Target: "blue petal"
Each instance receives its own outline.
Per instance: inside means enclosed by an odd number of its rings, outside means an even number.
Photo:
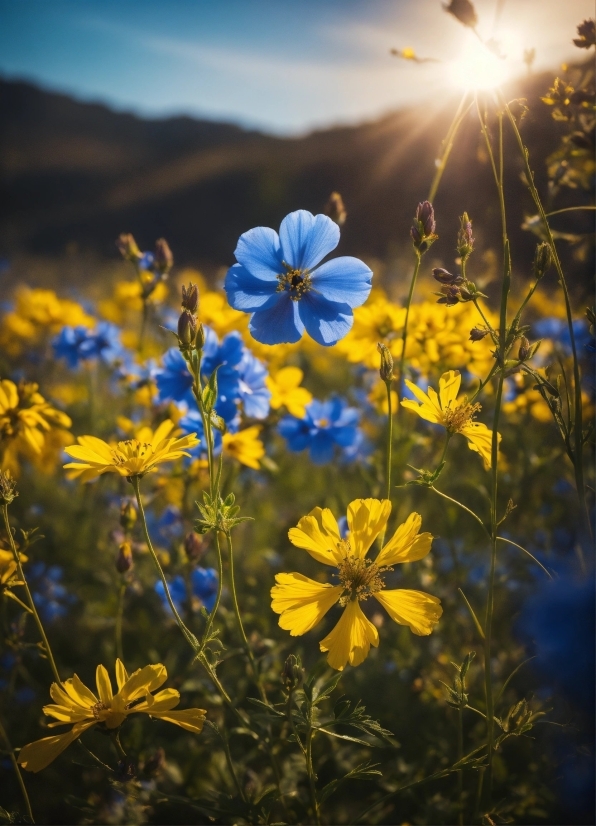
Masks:
[[[236,264],[229,269],[226,276],[224,286],[229,303],[234,309],[246,312],[253,312],[261,308],[276,295],[277,281],[267,281],[252,276],[242,264]]]
[[[329,462],[333,459],[334,451],[334,444],[328,433],[325,431],[321,431],[312,440],[310,448],[310,457],[314,464],[325,464]]]
[[[298,210],[285,217],[280,227],[280,236],[283,259],[292,267],[299,270],[309,270],[316,266],[326,255],[338,246],[340,234],[339,227],[328,217],[322,214],[315,216],[305,210]]]
[[[300,317],[309,335],[318,343],[324,346],[330,346],[335,344],[349,332],[353,323],[353,316],[351,308],[347,304],[331,302],[311,290],[304,295],[298,303],[299,307]]]
[[[286,416],[280,422],[278,426],[279,433],[287,440],[289,449],[295,452],[299,452],[304,449],[310,444],[311,438],[307,421],[298,419],[292,416]]]
[[[275,230],[265,227],[256,227],[240,236],[235,252],[236,259],[255,278],[267,281],[276,280],[278,274],[284,272],[281,260],[280,240]]]
[[[351,308],[359,307],[366,301],[370,293],[372,285],[372,272],[369,267],[357,258],[345,256],[333,259],[321,265],[312,275],[312,285],[315,290],[330,301],[347,304]]]
[[[249,329],[253,337],[261,343],[270,345],[284,343],[295,343],[300,339],[304,330],[304,326],[298,314],[298,303],[291,300],[287,292],[277,294],[277,300],[269,306],[254,313],[251,318]]]

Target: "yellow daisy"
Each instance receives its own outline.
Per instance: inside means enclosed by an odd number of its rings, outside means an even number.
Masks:
[[[305,388],[300,386],[304,375],[300,368],[292,366],[287,366],[276,372],[274,376],[270,375],[266,377],[266,384],[271,393],[270,405],[274,409],[285,407],[291,415],[301,419],[305,417],[306,413],[305,408],[312,400],[312,394]]]
[[[78,437],[79,444],[65,448],[66,454],[80,461],[66,464],[64,468],[69,469],[72,477],[87,481],[107,472],[116,473],[127,478],[140,477],[149,472],[155,471],[159,464],[172,461],[183,456],[189,456],[188,449],[197,445],[199,440],[194,433],[180,438],[174,438],[171,434],[175,426],[171,420],[167,419],[154,432],[148,427],[141,428],[134,438],[111,445],[96,437],[90,435]]]
[[[405,384],[420,403],[406,399],[401,401],[402,406],[414,411],[423,419],[444,426],[450,434],[458,433],[466,437],[470,449],[480,454],[487,470],[491,467],[492,431],[484,424],[473,420],[474,415],[482,408],[480,404],[469,404],[466,397],[457,403],[457,397],[461,382],[461,376],[459,371],[450,370],[442,375],[439,381],[439,393],[429,386],[426,394],[410,381],[406,380]],[[498,443],[502,439],[498,433]]]
[[[44,448],[45,436],[53,427],[70,427],[71,421],[67,415],[51,406],[38,391],[38,385],[34,383],[21,383],[17,385],[10,380],[6,379],[0,381],[0,448],[3,452],[13,442],[19,452],[20,450],[31,457],[39,456]]]
[[[179,704],[180,696],[177,690],[170,688],[151,694],[167,680],[167,669],[161,664],[146,665],[129,676],[122,662],[117,658],[115,668],[118,692],[114,695],[107,669],[102,665],[98,666],[96,672],[97,696],[75,675],[61,684],[53,683],[49,692],[55,704],[44,706],[43,713],[56,719],[47,726],[53,727],[70,723],[74,724],[71,730],[62,734],[41,739],[27,745],[21,749],[18,759],[19,764],[29,771],[38,772],[46,767],[86,730],[98,724],[103,730],[114,730],[121,726],[129,714],[141,713],[170,722],[194,733],[200,733],[203,727],[206,711],[201,709],[171,711]]]
[[[222,440],[223,444],[223,449],[229,454],[246,466],[256,469],[260,468],[260,460],[265,454],[265,449],[263,443],[258,437],[261,430],[261,426],[255,425],[235,433],[225,433]]]
[[[349,504],[347,515],[349,533],[347,539],[342,539],[336,519],[329,509],[315,508],[289,531],[289,539],[295,546],[305,549],[316,561],[338,568],[339,585],[318,582],[298,573],[276,575],[276,584],[271,591],[273,611],[280,614],[279,625],[293,636],[305,634],[316,626],[333,605],[338,602],[345,609],[336,626],[320,643],[320,650],[328,653],[328,665],[342,671],[346,664],[359,665],[367,656],[371,645],[378,647],[379,638],[377,629],[361,610],[360,602],[372,596],[384,607],[395,622],[407,626],[417,635],[429,635],[442,614],[440,599],[423,592],[405,589],[385,590],[383,574],[395,564],[420,560],[429,553],[432,541],[431,533],[420,533],[421,516],[413,512],[381,550],[374,562],[367,558],[367,553],[377,537],[384,531],[391,511],[390,500],[358,499]]]
[[[17,567],[12,550],[7,550],[0,547],[0,590],[5,587],[11,587],[15,585],[24,584],[14,577]],[[28,557],[24,554],[19,554],[22,565],[28,561]]]

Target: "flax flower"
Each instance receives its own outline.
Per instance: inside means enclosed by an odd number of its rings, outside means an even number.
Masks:
[[[480,454],[487,470],[491,467],[492,431],[484,424],[473,420],[474,415],[482,408],[480,404],[469,404],[465,396],[458,403],[457,398],[461,382],[460,372],[451,370],[442,375],[439,381],[439,393],[429,386],[426,394],[410,381],[406,380],[405,384],[420,403],[406,399],[401,401],[402,406],[414,411],[422,418],[445,427],[449,434],[459,433],[467,438],[470,449]],[[498,442],[502,438],[498,433]]]
[[[342,671],[346,664],[359,665],[367,656],[371,645],[378,647],[379,637],[377,629],[361,610],[360,602],[372,596],[385,608],[392,619],[399,624],[408,626],[417,635],[430,635],[442,612],[439,599],[423,592],[408,589],[386,590],[383,575],[395,564],[420,560],[429,553],[433,537],[428,533],[420,533],[421,517],[413,512],[384,546],[374,561],[366,557],[376,539],[385,529],[391,510],[390,500],[358,499],[349,504],[347,516],[349,535],[343,540],[337,522],[329,509],[316,508],[289,531],[289,540],[296,546],[304,549],[317,561],[336,568],[339,584],[321,583],[298,573],[279,573],[271,593],[273,611],[280,614],[279,625],[293,636],[305,634],[316,626],[333,605],[338,603],[345,609],[333,630],[320,642],[320,650],[328,653],[328,665]]]
[[[281,369],[274,374],[266,377],[265,382],[271,393],[270,405],[274,409],[286,408],[290,414],[300,419],[304,418],[306,414],[306,407],[312,400],[312,394],[305,388],[300,386],[304,375],[300,367],[288,366]]]
[[[43,712],[57,721],[49,723],[49,728],[70,723],[74,724],[70,731],[33,742],[22,748],[17,761],[28,771],[37,772],[45,768],[88,729],[98,724],[104,731],[118,729],[130,714],[141,713],[170,722],[194,733],[200,733],[203,727],[206,711],[201,709],[173,710],[179,703],[180,696],[177,690],[169,688],[152,695],[167,679],[167,669],[161,664],[146,665],[129,676],[122,662],[117,658],[115,668],[118,691],[114,696],[112,686],[106,667],[98,665],[96,672],[97,696],[75,675],[61,684],[52,683],[50,694],[55,703],[44,707]]]
[[[199,443],[195,433],[179,438],[171,435],[175,425],[169,418],[161,423],[154,433],[149,427],[141,427],[134,438],[111,445],[96,437],[90,435],[78,437],[79,444],[64,448],[67,454],[78,461],[65,464],[64,468],[70,470],[71,478],[80,478],[83,482],[109,472],[116,473],[127,478],[139,477],[156,470],[159,464],[172,461],[181,457],[191,455],[186,451]]]

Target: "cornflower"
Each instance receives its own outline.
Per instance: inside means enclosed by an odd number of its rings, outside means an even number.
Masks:
[[[317,561],[336,568],[339,584],[321,583],[298,573],[276,574],[276,584],[271,591],[273,611],[280,614],[279,626],[294,636],[303,635],[315,627],[335,603],[345,608],[333,630],[320,642],[320,650],[327,653],[329,666],[341,671],[347,663],[357,667],[367,657],[371,645],[379,647],[378,630],[363,613],[359,603],[372,596],[385,608],[392,619],[399,624],[408,626],[416,635],[429,635],[442,614],[440,599],[423,592],[408,589],[386,590],[383,575],[396,564],[420,560],[429,553],[432,541],[431,533],[419,533],[422,519],[418,513],[412,513],[383,547],[374,562],[366,557],[376,538],[384,532],[391,510],[390,500],[358,499],[349,504],[347,514],[348,536],[343,539],[337,522],[329,509],[315,508],[288,532],[290,543],[304,549]]]
[[[299,367],[288,366],[281,369],[274,374],[266,377],[265,382],[267,387],[271,393],[270,405],[275,410],[285,407],[289,413],[297,418],[304,418],[306,414],[306,407],[312,400],[312,394],[305,388],[300,386],[304,376],[303,372]]]
[[[439,381],[439,394],[429,386],[426,394],[410,381],[406,380],[405,384],[420,403],[405,398],[401,402],[402,406],[414,411],[423,419],[443,426],[450,435],[458,433],[466,437],[470,449],[480,454],[487,471],[491,466],[491,454],[492,432],[485,424],[472,420],[481,407],[480,403],[470,404],[465,396],[457,403],[457,397],[461,382],[461,376],[459,371],[450,370],[442,375]],[[498,434],[499,443],[502,437]]]
[[[7,378],[0,382],[0,448],[6,461],[6,450],[21,452],[33,458],[41,456],[44,447],[45,437],[54,427],[68,428],[71,424],[70,418],[64,413],[52,407],[38,391],[38,384],[23,382],[17,385]]]
[[[37,772],[45,768],[85,731],[96,725],[108,732],[117,730],[132,713],[141,713],[170,722],[194,733],[200,733],[203,727],[206,711],[201,709],[192,709],[172,711],[179,703],[180,695],[176,689],[168,688],[153,694],[167,679],[167,669],[161,664],[148,665],[129,675],[121,660],[117,658],[115,668],[118,691],[114,696],[112,686],[106,667],[98,665],[96,672],[97,696],[75,675],[61,684],[53,683],[49,692],[56,705],[47,705],[43,708],[44,714],[55,718],[56,722],[49,723],[49,728],[69,723],[74,724],[70,731],[30,743],[21,749],[18,759],[19,764],[28,771]]]
[[[78,437],[79,444],[65,448],[66,454],[80,461],[65,464],[64,468],[71,471],[71,478],[79,478],[83,481],[87,481],[105,473],[111,472],[127,478],[141,477],[150,472],[156,471],[158,465],[175,460],[183,456],[190,456],[187,450],[197,445],[199,441],[194,433],[178,438],[171,436],[175,424],[167,418],[154,432],[148,427],[141,428],[134,439],[125,440],[112,445],[94,436],[89,435]]]

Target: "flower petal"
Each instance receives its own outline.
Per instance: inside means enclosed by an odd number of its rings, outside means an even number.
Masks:
[[[323,509],[316,507],[306,516],[301,518],[297,526],[289,530],[288,535],[291,543],[297,547],[305,549],[315,559],[323,564],[336,566],[342,562],[343,556],[339,549],[341,538],[338,525],[330,509]]]
[[[122,661],[117,657],[115,666],[116,678],[118,688],[119,692],[124,684],[125,684],[129,677],[128,673]]]
[[[406,379],[404,382],[406,386],[420,402],[418,405],[414,400],[406,399],[401,399],[402,406],[415,412],[422,418],[433,423],[441,423],[443,418],[441,409],[438,404],[434,403],[429,396],[414,384]]]
[[[390,566],[399,563],[416,561],[426,556],[430,550],[433,538],[430,533],[419,534],[422,520],[419,514],[414,512],[410,514],[407,520],[398,527],[393,536],[383,548],[375,561],[378,566]]]
[[[444,411],[455,403],[461,384],[461,375],[459,371],[455,370],[449,370],[440,377],[439,384],[439,395],[441,407]]]
[[[102,665],[98,665],[96,671],[96,677],[97,689],[100,701],[103,703],[109,704],[113,697],[113,692],[111,682],[106,668]]]
[[[379,534],[384,530],[391,511],[391,502],[387,500],[380,500],[372,499],[359,499],[352,501],[348,507],[347,516],[348,527],[350,532],[349,539],[352,554],[358,558],[363,559],[366,555],[370,547]]]
[[[335,249],[339,242],[340,232],[338,225],[327,216],[320,214],[314,216],[306,210],[298,210],[285,217],[280,226],[280,237],[283,260],[291,267],[300,270],[309,270],[316,266],[328,253]]]
[[[126,704],[160,687],[167,680],[167,672],[165,667],[161,664],[152,664],[139,669],[133,673],[119,691],[118,696],[120,701]]]
[[[271,589],[272,605],[272,611],[281,614],[279,621],[280,628],[290,631],[291,636],[298,636],[306,633],[316,626],[328,611],[338,600],[343,590],[343,586],[333,586],[329,584],[317,582],[299,573],[281,573],[276,575],[276,585]]]
[[[277,294],[277,301],[253,313],[249,326],[250,333],[256,340],[264,344],[296,343],[300,339],[304,331],[304,325],[298,314],[298,303],[291,300],[287,292]]]
[[[240,264],[236,264],[228,270],[225,280],[224,288],[226,292],[229,304],[236,310],[247,312],[253,312],[261,308],[276,295],[278,285],[277,281],[267,281],[257,278],[250,274],[246,268]]]
[[[187,709],[176,711],[151,712],[151,716],[174,724],[188,731],[195,733],[201,733],[206,715],[206,711],[201,709]]]
[[[27,771],[38,772],[45,768],[52,762],[75,740],[87,729],[96,724],[96,720],[90,722],[77,724],[69,732],[41,739],[25,746],[21,749],[18,758],[18,763]]]
[[[384,590],[376,592],[374,596],[387,611],[392,619],[399,624],[409,626],[413,633],[421,636],[430,634],[443,613],[439,598],[416,590],[398,589],[396,590]]]
[[[235,252],[236,259],[254,278],[266,281],[277,281],[277,275],[284,272],[282,261],[280,242],[278,235],[273,229],[266,227],[256,227],[242,234],[239,238]]]
[[[320,650],[329,652],[327,659],[328,664],[333,668],[342,671],[348,662],[353,666],[357,666],[364,661],[368,654],[371,646],[378,647],[379,641],[378,631],[363,613],[357,600],[353,600],[348,603],[339,621],[329,634],[320,643]]]
[[[152,715],[158,711],[167,711],[176,707],[180,701],[180,694],[176,689],[168,688],[159,692],[155,695],[147,694],[146,699],[129,709],[129,713],[141,712],[148,713]]]
[[[336,258],[324,263],[313,272],[311,282],[314,289],[329,301],[346,304],[351,308],[359,307],[366,301],[371,291],[373,274],[369,267],[357,258],[345,256]]]
[[[309,335],[318,343],[324,346],[332,346],[348,334],[353,324],[353,313],[348,304],[332,302],[328,300],[322,295],[314,291],[310,291],[305,293],[297,303],[301,319]]]
[[[480,422],[468,422],[459,432],[466,437],[470,449],[480,454],[483,460],[485,470],[489,470],[491,466],[492,454],[492,439],[493,431],[489,429],[486,425]],[[500,444],[501,438],[501,434],[497,434],[498,443]]]

